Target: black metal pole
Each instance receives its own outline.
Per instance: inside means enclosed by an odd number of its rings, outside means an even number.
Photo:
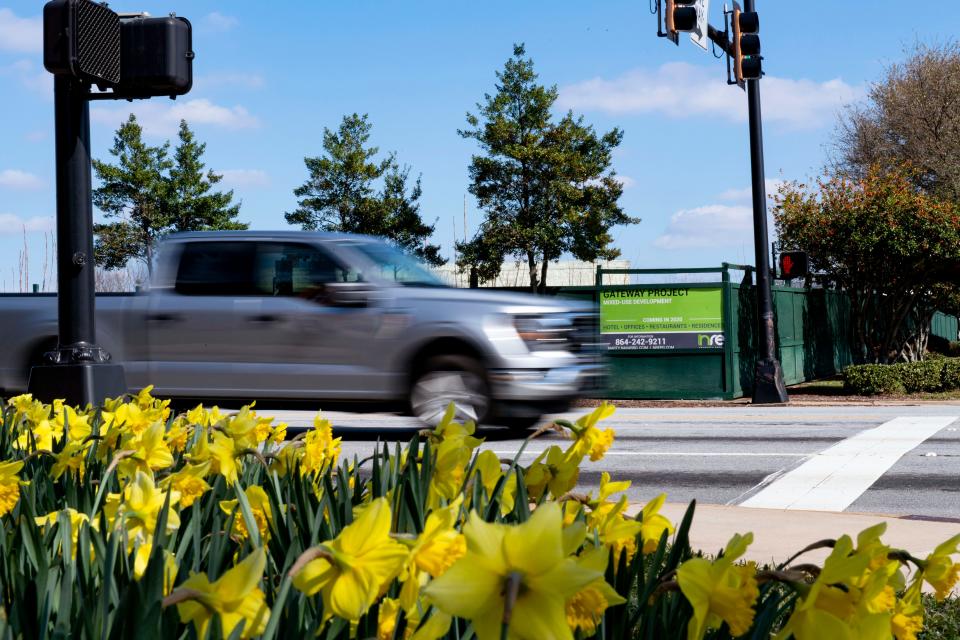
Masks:
[[[95,309],[95,291],[91,186],[91,159],[89,141],[89,117],[88,86],[75,78],[63,75],[54,75],[57,236],[58,344],[55,350],[44,355],[47,364],[32,367],[28,389],[36,397],[48,402],[60,397],[72,405],[98,404],[106,397],[122,395],[126,390],[123,367],[109,363],[110,355],[96,344]]]
[[[775,326],[771,285],[769,256],[767,252],[768,240],[765,176],[763,149],[760,89],[758,79],[746,80],[748,104],[752,189],[754,238],[755,251],[757,306],[758,317],[757,352],[752,403],[784,403],[789,401],[783,377],[782,367],[777,356]],[[745,11],[756,11],[755,0],[744,0]]]
[[[89,140],[89,104],[86,99],[88,92],[87,86],[71,77],[59,75],[54,77],[56,141],[57,253],[59,350],[88,348],[95,343],[95,285],[93,261],[91,179]]]

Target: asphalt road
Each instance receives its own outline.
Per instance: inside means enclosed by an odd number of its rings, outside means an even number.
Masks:
[[[642,503],[665,491],[670,502],[686,502],[694,498],[702,503],[886,514],[960,520],[960,405],[755,407],[744,405],[718,408],[622,408],[601,425],[616,429],[616,442],[602,461],[583,463],[579,491],[596,491],[602,471],[608,471],[615,480],[631,480],[630,501]],[[367,456],[378,440],[405,441],[420,427],[413,419],[392,414],[325,412],[343,441],[344,456]],[[484,446],[507,458],[516,452],[522,442],[505,430],[487,427],[477,434],[486,439]],[[309,427],[314,414],[309,411],[261,411],[295,427]],[[552,443],[563,443],[563,436],[551,433],[531,442],[522,460],[529,460]],[[563,416],[571,420],[587,410],[582,410]]]

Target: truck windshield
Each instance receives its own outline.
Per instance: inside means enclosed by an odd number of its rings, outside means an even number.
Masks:
[[[425,265],[417,259],[392,246],[385,243],[373,242],[359,242],[348,244],[351,248],[360,252],[374,264],[376,268],[375,273],[371,274],[380,279],[392,281],[405,286],[434,287],[446,287],[447,285]]]

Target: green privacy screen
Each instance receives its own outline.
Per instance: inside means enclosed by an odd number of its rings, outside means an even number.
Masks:
[[[602,288],[600,292],[600,332],[610,351],[638,351],[684,349],[722,350],[724,345],[722,313],[722,287],[650,286],[646,287]]]

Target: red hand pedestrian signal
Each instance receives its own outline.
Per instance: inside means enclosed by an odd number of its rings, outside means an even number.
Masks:
[[[792,252],[784,252],[780,254],[779,264],[780,266],[780,275],[781,279],[787,280],[795,278],[805,277],[809,270],[807,253],[800,251],[794,251]]]

